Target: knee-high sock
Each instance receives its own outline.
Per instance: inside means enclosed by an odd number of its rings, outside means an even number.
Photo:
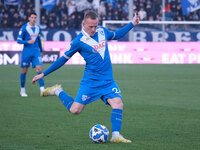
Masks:
[[[68,110],[70,113],[70,109],[74,101],[74,99],[65,92],[63,91],[59,93],[59,97],[61,101]]]
[[[122,114],[123,110],[119,109],[113,109],[111,115],[112,130],[113,133],[115,131],[120,132],[122,123]]]
[[[38,80],[39,85],[40,87],[44,87],[44,78],[42,78]],[[41,74],[43,72],[41,71],[42,72],[37,72],[37,74]]]
[[[26,74],[21,73],[20,78],[21,88],[24,88],[25,86],[26,78]]]

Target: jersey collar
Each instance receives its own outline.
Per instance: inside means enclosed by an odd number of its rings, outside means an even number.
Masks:
[[[81,31],[84,36],[85,36],[87,40],[91,37],[84,29],[83,27],[82,30],[83,31]],[[97,30],[96,31],[97,33]],[[95,34],[96,34],[96,33],[95,32]]]
[[[28,22],[28,26],[32,27],[34,27],[30,25],[30,22]],[[36,27],[36,26],[37,25],[33,26]]]

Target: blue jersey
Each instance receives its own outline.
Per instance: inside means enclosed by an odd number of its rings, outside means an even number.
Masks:
[[[96,33],[92,36],[88,35],[84,30],[74,39],[69,48],[64,54],[65,55],[61,57],[55,62],[46,70],[43,72],[45,76],[59,68],[66,63],[68,59],[73,56],[76,52],[79,52],[86,62],[86,65],[83,78],[82,83],[84,82],[93,84],[93,81],[102,81],[105,83],[100,82],[102,83],[99,84],[106,84],[111,81],[113,81],[112,66],[109,54],[107,41],[110,40],[114,39],[115,40],[119,39],[129,32],[134,26],[131,22],[129,24],[118,30],[113,32],[112,31],[108,31],[106,28],[102,27],[97,28]],[[95,83],[98,84],[97,82]]]
[[[112,67],[108,49],[107,42],[109,40],[113,38],[114,37],[114,33],[113,32],[109,32],[106,28],[100,27],[98,27],[94,36],[89,36],[84,30],[75,38],[71,44],[70,48],[66,51],[64,55],[68,58],[72,57],[76,52],[79,52],[80,54],[84,59],[86,63],[85,71],[84,73],[83,80],[91,80],[89,79],[96,80],[113,80],[112,71]]]
[[[69,48],[64,54],[64,55],[57,60],[46,70],[43,73],[45,76],[49,74],[62,66],[77,52],[83,57],[86,63],[84,74],[80,87],[74,102],[80,103],[85,105],[90,103],[100,98],[108,105],[107,99],[111,99],[117,97],[122,99],[120,90],[113,78],[112,70],[112,66],[109,54],[108,48],[107,41],[112,39],[116,40],[122,37],[131,30],[134,26],[131,22],[129,24],[122,28],[116,31],[112,32],[107,30],[106,28],[102,27],[97,28],[96,33],[92,36],[88,35],[84,30],[74,39]]]
[[[36,51],[41,51],[41,52],[43,51],[42,46],[41,40],[40,38],[41,30],[39,26],[37,25],[35,25],[35,27],[30,26],[30,24],[28,23],[24,25],[23,25],[20,30],[17,38],[17,43],[22,44],[24,44],[23,52],[28,53],[34,53]],[[26,43],[30,40],[34,40],[35,41],[34,44],[30,44]]]

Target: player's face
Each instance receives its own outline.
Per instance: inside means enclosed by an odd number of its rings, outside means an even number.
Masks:
[[[95,36],[93,35],[97,32],[96,31],[98,24],[98,19],[94,19],[88,18],[83,22],[83,25],[85,32],[89,34],[91,36]]]
[[[33,14],[29,17],[29,21],[31,25],[35,25],[37,17],[37,16]]]

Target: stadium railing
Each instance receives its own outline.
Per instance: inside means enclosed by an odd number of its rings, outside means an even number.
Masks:
[[[137,26],[136,31],[158,31],[163,33],[163,41],[165,41],[165,32],[175,32],[180,31],[199,32],[200,30],[200,22],[198,21],[140,21],[139,25]],[[131,20],[126,21],[118,20],[104,20],[102,24],[105,28],[106,27],[111,30],[116,30],[125,25],[126,24],[128,24]],[[129,41],[134,41],[132,32],[130,32],[129,35]]]

